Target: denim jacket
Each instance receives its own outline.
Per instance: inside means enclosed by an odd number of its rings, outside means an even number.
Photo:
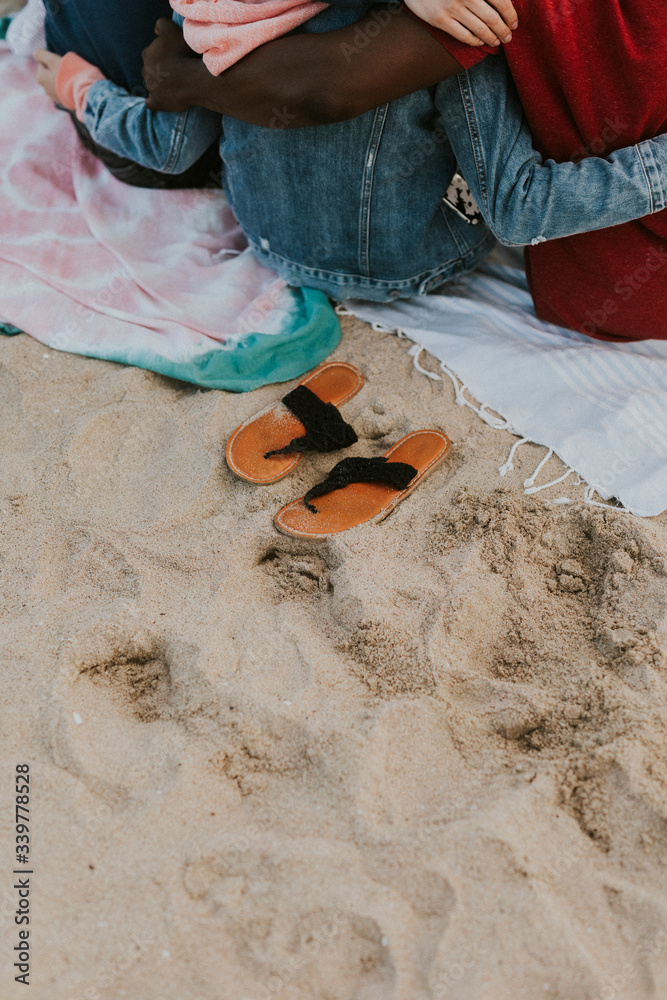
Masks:
[[[225,116],[221,145],[225,193],[257,257],[289,283],[320,288],[336,299],[355,297],[382,300],[423,293],[476,266],[498,239],[512,246],[624,223],[665,207],[667,180],[667,138],[663,137],[620,150],[607,159],[590,158],[576,164],[542,161],[534,146],[503,55],[487,59],[467,73],[342,123],[301,129],[261,128]],[[149,112],[142,100],[105,81],[90,88],[84,122],[96,143],[148,167],[179,173],[191,165],[209,147],[220,127],[220,117],[198,107],[182,113]],[[459,164],[487,223],[471,226],[442,199]],[[351,3],[328,9],[301,28],[306,31],[330,30],[358,19],[363,10]]]
[[[181,174],[198,161],[214,142],[219,141],[221,130],[221,115],[202,108],[191,108],[182,112],[153,112],[146,109],[145,98],[130,95],[120,86],[105,80],[93,84],[88,91],[83,122],[95,143],[116,154],[151,169],[165,173]]]
[[[436,101],[460,167],[491,231],[505,246],[525,245],[618,225],[664,209],[667,202],[667,134],[618,150],[605,159],[594,157],[559,164],[542,158],[532,147],[532,137],[523,115],[523,109],[504,56],[494,56],[438,86]]]

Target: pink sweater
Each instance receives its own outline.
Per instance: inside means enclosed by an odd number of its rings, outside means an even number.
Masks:
[[[93,84],[105,78],[100,70],[73,52],[69,52],[64,56],[60,65],[56,79],[56,90],[59,103],[64,107],[75,112],[78,119],[82,121],[85,110],[88,91]]]
[[[204,62],[211,73],[217,76],[255,48],[292,30],[330,5],[316,0],[169,0],[175,12],[184,16],[184,36],[191,49],[203,55]],[[68,53],[62,61],[56,82],[59,103],[75,112],[79,120],[83,120],[88,90],[92,84],[104,78],[98,69],[73,53]]]
[[[173,10],[185,18],[183,27],[185,40],[194,51],[203,55],[203,59],[210,72],[217,76],[255,48],[292,30],[326,8],[329,4],[315,0],[234,0],[170,0]]]

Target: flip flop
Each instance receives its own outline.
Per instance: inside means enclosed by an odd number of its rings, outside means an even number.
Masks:
[[[279,532],[302,538],[323,538],[369,522],[377,523],[387,517],[399,503],[442,463],[450,447],[450,442],[446,435],[434,430],[420,430],[405,436],[382,457],[373,459],[347,458],[334,467],[325,481],[312,489],[303,497],[288,504],[275,516],[274,523]]]
[[[233,432],[227,444],[226,457],[228,466],[237,476],[251,483],[268,484],[278,481],[292,471],[300,462],[303,450],[331,451],[354,444],[357,439],[355,432],[343,419],[336,408],[352,398],[363,387],[363,377],[357,368],[345,362],[329,362],[318,367],[279,402],[271,405],[248,420]]]

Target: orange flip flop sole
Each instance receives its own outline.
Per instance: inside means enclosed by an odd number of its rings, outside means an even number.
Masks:
[[[264,453],[286,446],[293,438],[305,435],[305,426],[279,401],[252,417],[234,431],[227,443],[226,460],[229,467],[240,478],[255,484],[269,484],[279,481],[296,467],[301,459],[301,454],[276,455],[266,459]],[[358,393],[365,381],[357,368],[345,362],[329,362],[320,366],[298,384],[308,387],[324,402],[340,406]]]
[[[285,506],[274,518],[275,527],[281,533],[302,538],[324,538],[370,522],[376,523],[387,517],[399,503],[442,463],[452,445],[446,435],[434,430],[423,430],[413,432],[404,437],[384,455],[391,461],[408,463],[417,469],[417,474],[405,490],[399,491],[388,485],[377,483],[354,483],[319,497],[313,503],[319,512],[313,513],[305,505],[302,497]]]

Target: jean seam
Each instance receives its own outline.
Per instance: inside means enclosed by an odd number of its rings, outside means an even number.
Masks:
[[[180,113],[173,131],[173,135],[169,153],[164,169],[164,173],[171,173],[180,153],[183,143],[188,118],[190,113],[189,109]]]
[[[664,195],[662,185],[660,182],[660,173],[656,166],[650,142],[637,144],[637,150],[649,193],[650,203],[650,213],[655,212],[657,208],[656,199],[656,190],[653,185],[653,178],[657,183],[656,185],[659,192],[658,201],[663,208],[664,206]]]
[[[465,267],[468,260],[475,257],[483,247],[489,236],[488,231],[473,247],[469,247],[466,253],[456,256],[434,268],[424,270],[405,279],[385,279],[373,278],[368,275],[343,273],[331,271],[324,268],[310,268],[272,250],[267,251],[262,249],[260,242],[246,232],[246,237],[257,258],[278,261],[302,275],[316,277],[332,281],[340,285],[366,283],[369,287],[386,288],[406,288],[412,285],[420,285],[447,272],[454,274],[460,273]]]
[[[159,173],[171,173],[181,151],[185,135],[187,121],[190,113],[189,109],[180,113],[174,128],[168,154],[164,163],[159,166],[145,168],[155,170]],[[99,94],[94,91],[92,96],[89,95],[86,104],[86,115],[92,115],[96,125],[99,121],[100,107],[107,99],[108,95],[104,89],[100,88]],[[94,126],[89,130],[92,138],[96,130]],[[133,159],[127,155],[125,158]]]
[[[370,247],[371,213],[374,176],[381,141],[388,112],[388,104],[376,110],[366,154],[362,179],[362,187],[359,226],[359,267],[362,274],[370,277]]]
[[[485,167],[483,148],[480,138],[480,131],[476,116],[469,76],[467,71],[458,75],[457,79],[461,95],[471,140],[480,188],[486,210],[484,220],[488,229],[499,243],[505,246],[512,247],[519,247],[524,244],[506,240],[498,233],[494,223],[489,203],[489,190]]]
[[[475,113],[474,104],[468,71],[457,76],[458,83],[464,108],[473,150],[481,192],[486,206],[487,218],[491,218],[488,197],[488,189],[482,145],[481,145],[479,128]]]
[[[449,233],[461,255],[465,252],[466,243],[462,240],[457,232],[450,223],[448,207],[444,202],[441,202],[439,208],[445,224]]]

